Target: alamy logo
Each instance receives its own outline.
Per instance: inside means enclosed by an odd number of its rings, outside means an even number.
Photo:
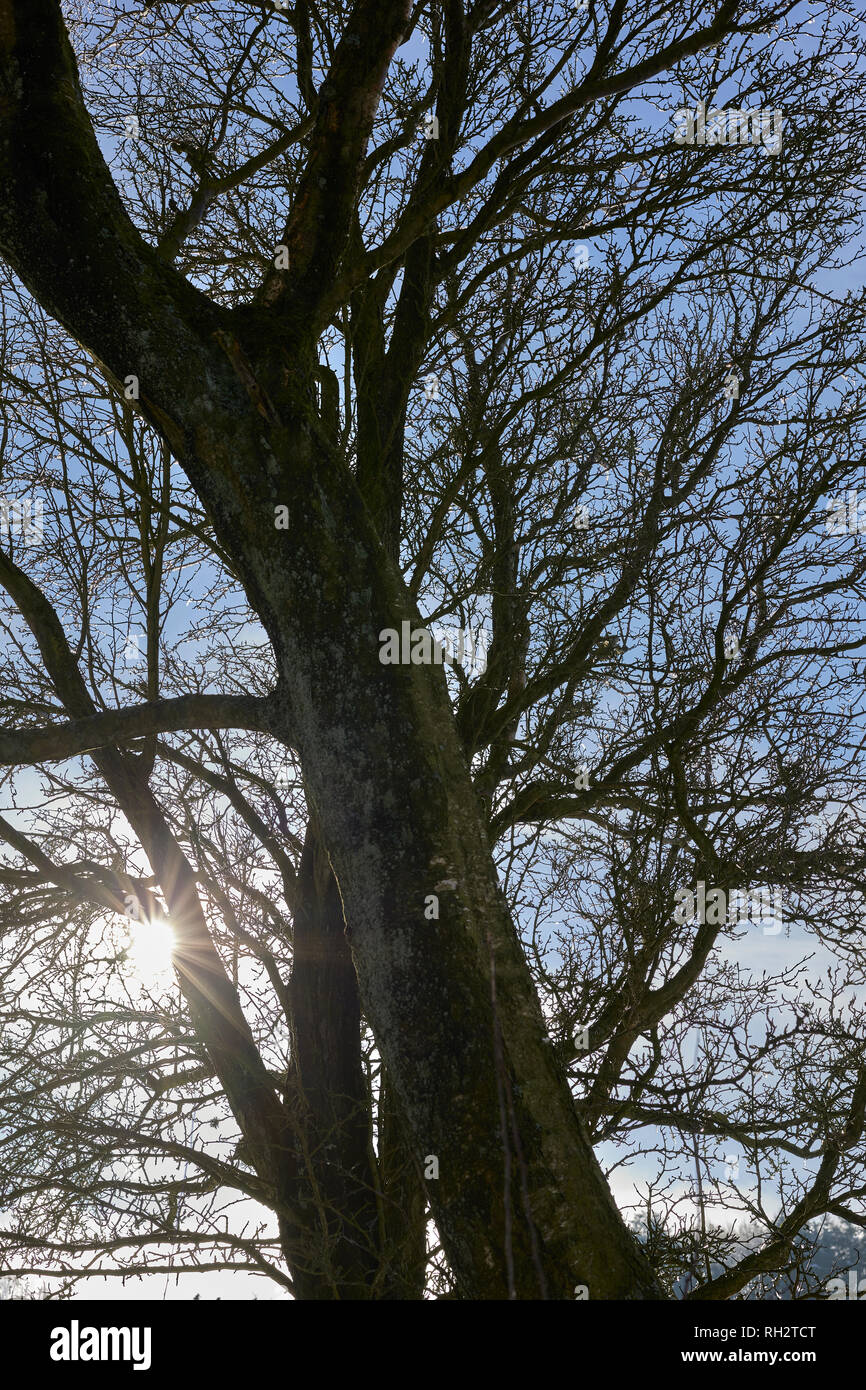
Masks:
[[[20,536],[26,545],[33,544],[41,540],[43,535],[43,499],[32,500],[28,498],[11,500],[0,496],[0,536],[7,539],[14,535]]]
[[[56,1327],[51,1330],[50,1358],[59,1362],[80,1361],[132,1361],[134,1370],[148,1370],[151,1365],[151,1327],[80,1327],[78,1320],[72,1320],[70,1327]]]
[[[481,675],[486,670],[489,635],[484,629],[458,628],[438,626],[431,631],[425,628],[412,628],[410,621],[402,621],[400,634],[392,627],[379,632],[379,659],[382,664],[459,664],[467,670]]]
[[[866,1279],[858,1279],[855,1270],[851,1269],[848,1273],[847,1288],[844,1278],[836,1277],[828,1281],[827,1289],[829,1300],[857,1300],[866,1298]]]
[[[139,922],[144,920],[141,909],[141,905],[136,895],[126,892],[124,896],[125,915],[131,920]]]
[[[677,906],[674,912],[674,920],[681,925],[696,919],[699,924],[719,925],[735,925],[739,922],[751,922],[762,927],[763,935],[781,934],[783,922],[780,889],[771,890],[762,888],[742,890],[738,888],[728,890],[718,887],[709,887],[702,880],[697,883],[695,892],[685,888],[676,889],[674,896]]]
[[[727,374],[724,383],[724,397],[728,400],[739,400],[739,390],[742,374],[737,364],[731,361],[727,365]]]
[[[707,113],[705,102],[698,102],[694,111],[687,107],[679,108],[672,119],[677,123],[673,142],[678,145],[760,146],[767,154],[775,155],[781,151],[784,120],[782,111],[775,109],[771,112],[721,108],[713,108]]]
[[[861,500],[858,492],[849,491],[845,494],[828,499],[826,503],[827,515],[824,529],[830,534],[836,535],[851,534],[866,534],[866,511],[861,511]]]

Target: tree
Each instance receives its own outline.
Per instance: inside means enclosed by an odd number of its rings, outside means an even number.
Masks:
[[[69,10],[69,34],[55,0],[1,0],[0,249],[15,277],[6,285],[7,478],[46,490],[54,533],[37,554],[11,542],[0,558],[9,651],[0,760],[42,769],[57,793],[37,830],[4,817],[8,1012],[4,1025],[6,1194],[28,1215],[6,1237],[28,1268],[174,1242],[270,1272],[302,1298],[420,1297],[428,1203],[447,1266],[437,1287],[467,1298],[660,1298],[665,1282],[618,1212],[592,1143],[658,1124],[701,1169],[707,1137],[732,1136],[772,1166],[786,1142],[770,1117],[775,1059],[793,1051],[795,1122],[820,1171],[767,1225],[764,1247],[714,1274],[706,1229],[694,1296],[725,1297],[788,1260],[797,1231],[822,1212],[859,1219],[865,1085],[859,1012],[812,1011],[807,1024],[828,1048],[820,1078],[803,1048],[804,1010],[780,976],[779,1005],[801,1019],[755,1043],[756,991],[718,961],[732,930],[728,898],[772,883],[841,961],[840,998],[857,982],[858,850],[853,825],[861,751],[844,733],[859,713],[862,559],[850,527],[825,535],[824,499],[859,479],[863,297],[821,283],[850,243],[864,166],[847,121],[862,43],[844,6],[827,5],[816,37],[786,4],[560,9],[489,4],[309,6],[155,4],[120,14]],[[669,116],[738,76],[736,107],[810,111],[778,148],[673,144]],[[110,945],[117,914],[171,923],[180,999],[147,1008],[122,1000],[123,951]],[[519,933],[543,877],[547,904],[570,899],[574,922],[554,951]],[[448,668],[422,627],[441,621],[491,634],[488,652]],[[279,1220],[277,1244],[225,1226],[226,1189],[266,1204]],[[187,660],[174,633],[184,565],[209,603]],[[132,1154],[195,1165],[195,1174],[130,1176]],[[682,1053],[693,1031],[718,1034],[696,1083]],[[71,1221],[112,1225],[94,1240],[56,1219],[61,1193]],[[119,135],[110,171],[95,129]],[[843,373],[844,406],[828,408]]]

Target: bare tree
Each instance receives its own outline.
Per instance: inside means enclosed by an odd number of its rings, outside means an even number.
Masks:
[[[9,768],[3,884],[2,1160],[8,1268],[73,1280],[95,1271],[240,1268],[267,1274],[302,1298],[412,1298],[430,1291],[465,1298],[661,1298],[685,1275],[693,1297],[723,1298],[801,1263],[801,1232],[822,1213],[864,1221],[861,976],[862,554],[848,499],[861,482],[863,297],[840,282],[855,238],[864,162],[850,117],[863,45],[848,7],[829,3],[809,26],[789,5],[441,6],[159,2],[131,10],[0,0],[4,489],[45,501],[42,539],[23,524],[0,555],[6,645],[0,763]],[[799,966],[758,980],[729,958],[773,898],[833,958],[835,972],[806,999]],[[640,1242],[624,1223],[592,1149],[601,1140],[660,1157]],[[124,921],[171,924],[176,985],[146,991],[130,977]],[[715,1143],[741,1146],[757,1181],[733,1197],[712,1170]],[[753,1221],[748,1250],[712,1221],[715,1200]],[[670,117],[697,104],[700,141],[674,142]],[[734,139],[706,139],[730,106]]]

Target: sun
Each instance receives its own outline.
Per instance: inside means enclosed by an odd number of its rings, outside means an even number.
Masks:
[[[158,984],[171,974],[173,965],[172,955],[175,942],[175,933],[169,921],[163,919],[154,921],[133,921],[130,925],[130,942],[128,952],[128,959],[139,979],[146,984]]]

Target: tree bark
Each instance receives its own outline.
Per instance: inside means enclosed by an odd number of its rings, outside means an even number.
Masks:
[[[389,1300],[419,1300],[423,1298],[426,1272],[427,1199],[421,1175],[423,1156],[419,1159],[393,1087],[383,1066],[379,1107],[379,1155],[383,1200],[383,1239],[382,1298]]]
[[[293,1066],[288,1103],[294,1107],[301,1149],[295,1207],[308,1221],[308,1245],[311,1255],[304,1268],[293,1262],[293,1280],[299,1297],[306,1299],[369,1299],[375,1292],[380,1265],[381,1223],[377,1170],[373,1154],[369,1097],[360,1055],[361,1015],[355,968],[348,945],[340,896],[315,821],[310,818],[299,871],[293,923],[293,963],[289,991],[292,1022]]]

